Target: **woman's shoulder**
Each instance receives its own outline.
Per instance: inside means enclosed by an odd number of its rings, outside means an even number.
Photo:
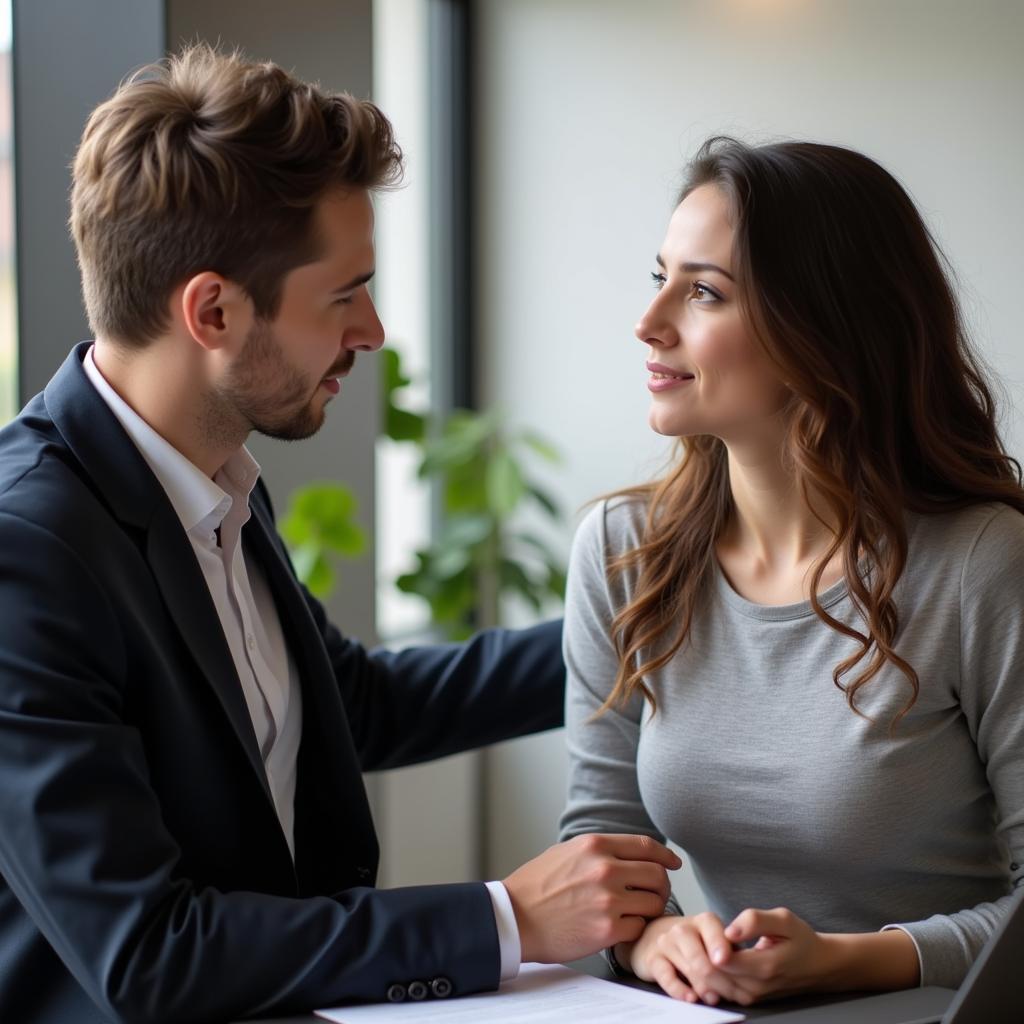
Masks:
[[[606,557],[614,557],[638,546],[641,542],[647,515],[648,495],[635,491],[626,491],[604,497],[593,502],[584,515],[576,531],[575,547],[602,553]]]
[[[1000,501],[973,505],[964,509],[938,514],[919,514],[913,517],[910,541],[910,561],[933,572],[958,573],[967,584],[974,580],[1006,576],[1020,578],[1024,568],[1024,513]]]

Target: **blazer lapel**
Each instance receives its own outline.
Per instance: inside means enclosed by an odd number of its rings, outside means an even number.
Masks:
[[[374,884],[379,850],[357,756],[324,641],[283,552],[275,541],[276,532],[271,515],[258,491],[253,492],[251,504],[253,514],[243,533],[264,570],[276,604],[289,648],[293,654],[301,677],[303,700],[303,729],[299,760],[299,784],[296,800],[296,865],[304,891],[332,892],[353,884]]]
[[[148,529],[146,555],[168,610],[189,648],[190,652],[217,696],[271,805],[273,801],[251,719],[234,662],[225,638],[215,606],[191,545],[169,501],[156,508]]]
[[[47,412],[82,468],[88,483],[121,522],[137,529],[145,536],[145,554],[170,614],[204,676],[214,690],[269,802],[273,803],[241,685],[208,588],[189,541],[163,489],[128,436],[86,376],[82,361],[91,342],[83,342],[75,347],[44,390],[43,398]]]

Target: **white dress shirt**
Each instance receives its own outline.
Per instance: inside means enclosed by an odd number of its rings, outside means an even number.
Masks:
[[[295,663],[287,648],[274,601],[260,566],[243,551],[240,532],[250,516],[249,498],[261,469],[244,445],[233,454],[211,479],[147,424],[111,387],[97,368],[90,347],[83,362],[86,375],[138,449],[167,494],[190,541],[207,584],[241,684],[279,821],[294,858],[294,799],[302,717],[301,692]],[[499,941],[502,981],[518,975],[521,953],[520,939],[510,898],[502,882],[486,882],[494,911]]]

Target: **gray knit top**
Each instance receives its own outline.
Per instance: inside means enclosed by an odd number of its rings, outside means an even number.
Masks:
[[[760,606],[737,595],[719,570],[694,619],[690,642],[647,681],[659,704],[655,715],[639,700],[592,718],[612,687],[617,662],[610,636],[611,618],[630,600],[636,575],[607,580],[606,560],[637,545],[645,516],[641,502],[619,498],[594,507],[577,530],[570,567],[564,641],[569,676],[566,723],[570,755],[569,801],[562,820],[562,838],[586,832],[632,832],[670,839],[685,850],[711,908],[727,922],[743,908],[787,906],[821,932],[867,932],[896,924],[911,936],[920,956],[922,984],[957,986],[1007,907],[1013,886],[1024,885],[1024,516],[1000,504],[940,515],[908,515],[909,559],[894,595],[899,615],[896,651],[916,668],[921,694],[893,736],[888,725],[911,691],[904,675],[889,665],[858,694],[859,718],[831,680],[834,666],[859,647],[816,617],[810,605]],[[861,628],[862,622],[841,580],[820,597],[830,615]]]

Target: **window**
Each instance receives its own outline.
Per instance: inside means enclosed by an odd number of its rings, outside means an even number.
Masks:
[[[14,211],[11,49],[12,21],[10,0],[0,0],[0,424],[4,423],[14,415],[18,404],[17,386],[16,337],[17,330],[14,261]]]

